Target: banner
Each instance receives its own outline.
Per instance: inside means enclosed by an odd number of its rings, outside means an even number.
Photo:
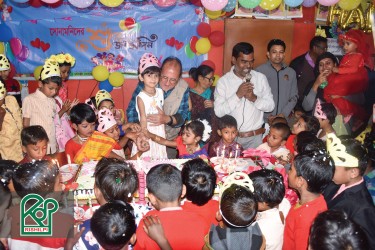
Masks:
[[[19,74],[31,74],[36,67],[43,64],[45,59],[53,54],[62,53],[69,53],[76,58],[76,64],[72,69],[73,75],[90,72],[95,65],[105,65],[111,72],[116,71],[127,73],[137,73],[139,59],[146,52],[150,52],[157,56],[161,63],[167,56],[176,56],[182,61],[183,71],[187,71],[192,67],[197,67],[204,59],[204,55],[192,56],[189,42],[192,37],[197,35],[196,28],[201,21],[197,7],[188,3],[178,2],[175,6],[167,8],[161,8],[155,5],[150,1],[125,3],[116,8],[109,8],[97,2],[86,9],[79,9],[71,5],[68,1],[64,0],[61,6],[56,8],[46,7],[34,8],[27,3],[21,4],[8,0],[5,7],[11,10],[4,23],[12,30],[13,38],[9,43],[12,50],[7,52],[8,56]]]

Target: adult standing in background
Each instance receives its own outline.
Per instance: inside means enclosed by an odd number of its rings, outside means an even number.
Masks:
[[[275,107],[273,111],[269,113],[265,113],[265,118],[268,118],[270,122],[271,120],[277,116],[281,116],[287,118],[290,114],[297,103],[298,97],[297,80],[295,71],[284,63],[285,55],[285,51],[286,47],[285,42],[279,39],[272,39],[267,46],[267,56],[269,60],[264,64],[260,65],[256,70],[257,71],[264,74],[267,78],[269,84],[271,88],[273,99],[275,103]]]
[[[159,110],[159,114],[151,114],[147,116],[147,121],[152,123],[155,125],[165,124],[166,134],[166,140],[174,140],[177,136],[181,128],[188,116],[189,108],[189,90],[187,82],[181,78],[182,74],[182,65],[180,60],[175,57],[167,57],[163,62],[161,69],[161,73],[159,87],[163,90],[164,96],[164,103],[163,110]],[[137,96],[144,87],[144,83],[139,82],[133,93],[131,100],[126,111],[128,122],[132,122],[134,123],[139,122],[135,105]],[[167,154],[169,159],[177,158],[177,153],[176,149],[167,147]]]
[[[255,148],[261,144],[262,140],[262,135],[264,131],[263,124],[263,120],[264,112],[271,112],[275,106],[270,88],[266,76],[253,70],[254,60],[254,50],[252,45],[246,42],[239,42],[233,48],[231,61],[233,65],[228,73],[219,79],[214,94],[215,99],[214,106],[215,113],[219,117],[226,115],[231,115],[237,120],[239,132],[237,142],[241,144],[244,149],[251,148]]]
[[[327,39],[321,36],[315,36],[310,42],[309,48],[308,52],[297,57],[291,61],[290,66],[292,68],[295,70],[297,77],[298,94],[299,98],[299,103],[301,103],[304,95],[305,89],[309,83],[315,79],[314,69],[317,57],[327,51],[328,46],[327,43]]]

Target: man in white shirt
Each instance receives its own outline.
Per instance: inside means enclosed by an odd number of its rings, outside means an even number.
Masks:
[[[222,77],[218,81],[215,91],[215,99],[214,106],[215,114],[219,117],[226,115],[232,115],[237,121],[239,134],[236,141],[241,144],[244,149],[251,148],[255,148],[261,144],[262,140],[262,135],[264,131],[263,127],[263,120],[264,112],[269,112],[273,111],[275,105],[269,84],[265,75],[256,71],[252,70],[254,63],[254,50],[251,44],[244,42],[240,42],[233,47],[232,54],[232,68]]]

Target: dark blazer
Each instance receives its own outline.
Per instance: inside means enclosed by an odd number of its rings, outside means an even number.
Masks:
[[[325,188],[323,195],[327,203],[328,209],[338,210],[343,211],[347,214],[350,219],[360,225],[364,230],[366,234],[370,244],[371,248],[375,250],[375,207],[372,200],[371,196],[368,190],[364,181],[360,184],[347,189],[341,193],[333,199],[332,198],[337,192],[340,186],[333,183],[333,182]]]

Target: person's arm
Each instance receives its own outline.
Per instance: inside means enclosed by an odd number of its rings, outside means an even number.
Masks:
[[[219,79],[219,80],[215,89],[214,98],[214,111],[215,113],[219,118],[224,116],[225,115],[230,113],[237,108],[241,101],[241,100],[242,99],[237,96],[236,92],[231,95],[232,96],[227,96],[227,90],[225,85],[226,85],[225,81],[223,79]]]
[[[177,144],[175,140],[168,140],[152,133],[148,131],[147,130],[147,135],[150,139],[159,144],[174,148],[177,147]]]
[[[136,112],[136,99],[139,93],[140,93],[144,86],[143,83],[139,82],[137,86],[132,95],[132,97],[128,105],[128,107],[126,111],[127,119],[128,122],[135,123],[139,122],[137,110]]]
[[[364,64],[363,56],[361,54],[357,53],[354,53],[356,54],[345,55],[342,60],[338,68],[338,74],[345,74],[356,73],[361,65],[363,66]]]
[[[143,100],[139,97],[137,97],[137,103],[139,114],[140,119],[140,123],[142,130],[146,130],[147,128],[147,121],[145,108]]]
[[[298,95],[297,80],[294,70],[291,71],[295,74],[293,74],[291,75],[292,79],[292,81],[290,93],[288,102],[284,107],[281,112],[284,116],[284,117],[288,117],[294,108],[297,103],[298,99]]]
[[[171,116],[172,120],[172,122],[170,126],[175,127],[181,127],[185,122],[188,118],[189,110],[189,88],[187,88],[183,95],[179,108],[176,114],[175,114]]]
[[[254,102],[255,107],[260,110],[264,112],[272,112],[275,106],[271,89],[268,83],[266,76],[260,73],[258,73],[257,78],[253,81],[257,81],[255,86],[254,89],[254,93],[257,97],[255,101]]]
[[[30,118],[23,117],[23,127],[25,128],[30,126]]]
[[[162,250],[172,250],[171,246],[168,240],[165,235],[163,227],[159,218],[160,217],[154,216],[145,216],[143,220],[144,224],[143,228],[147,235],[153,240],[154,240],[161,249]]]

